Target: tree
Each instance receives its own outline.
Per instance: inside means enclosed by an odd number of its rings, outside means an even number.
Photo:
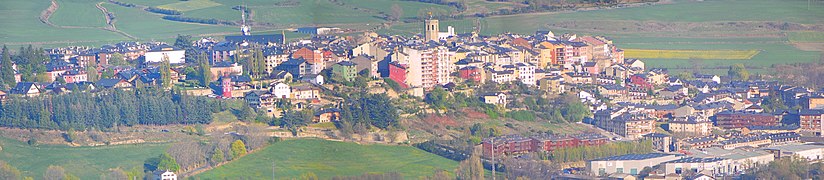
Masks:
[[[11,60],[11,55],[7,47],[4,45],[2,49],[2,56],[0,60],[0,89],[8,89],[12,86],[15,86],[16,83],[14,77],[14,73],[13,64]]]
[[[184,55],[185,60],[187,63],[192,62],[197,58],[198,54],[197,52],[198,50],[194,47],[191,35],[182,35],[178,34],[178,35],[173,46],[177,48],[179,48],[185,50]]]
[[[403,9],[397,4],[393,4],[391,7],[391,13],[389,17],[389,20],[394,21],[400,20],[403,15]]]
[[[461,162],[456,173],[459,180],[469,180],[484,179],[484,170],[479,156],[473,154],[467,159]]]
[[[562,107],[561,112],[564,118],[570,122],[580,122],[586,117],[592,116],[592,113],[586,105],[579,100],[574,96],[567,96],[562,99],[567,106]]]
[[[59,76],[55,78],[55,82],[57,82],[61,84],[66,84],[65,78],[63,76]]]
[[[220,163],[225,161],[224,154],[224,153],[221,149],[217,148],[215,148],[213,153],[210,158],[209,161],[212,166],[214,166]]]
[[[130,64],[125,60],[125,56],[123,54],[119,53],[115,53],[111,55],[108,62],[109,65],[120,66],[125,66]]]
[[[198,60],[200,68],[200,80],[201,86],[206,87],[208,87],[210,82],[211,82],[213,74],[211,72],[211,68],[210,64],[206,58],[207,55],[204,53],[197,58],[200,60]]]
[[[65,140],[70,143],[73,143],[76,139],[77,137],[75,132],[73,128],[69,128],[65,134],[64,135]]]
[[[735,79],[744,80],[744,81],[748,80],[750,75],[747,69],[746,68],[743,64],[734,64],[729,67],[728,74],[731,78]]]
[[[0,179],[20,179],[22,178],[21,173],[19,170],[14,167],[3,161],[0,161]]]
[[[180,170],[180,166],[176,161],[174,157],[173,157],[168,153],[164,153],[159,156],[159,160],[156,166],[157,171],[158,170],[166,170],[174,172],[176,172]]]
[[[247,152],[247,150],[243,141],[239,140],[235,140],[231,145],[232,157],[232,159],[236,159],[246,154]]]
[[[116,169],[110,169],[106,175],[105,173],[102,177],[101,175],[101,179],[105,179],[120,180],[129,179],[128,173],[127,173],[123,170],[119,168],[114,168]]]
[[[167,88],[171,88],[172,84],[171,77],[171,67],[168,56],[164,56],[162,61],[159,67],[158,68],[159,73],[160,71],[161,79],[161,83],[162,87]]]
[[[86,67],[86,71],[88,76],[87,80],[90,82],[95,82],[99,80],[100,78],[96,67],[94,67],[88,66],[90,67]]]
[[[43,179],[48,180],[61,180],[66,179],[66,174],[65,169],[59,166],[49,166],[43,175]]]

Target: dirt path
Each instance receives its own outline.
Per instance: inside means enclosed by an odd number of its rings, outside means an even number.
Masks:
[[[103,28],[102,29],[120,34],[120,35],[124,36],[133,40],[136,40],[137,38],[125,32],[121,31],[117,29],[115,24],[117,20],[112,12],[110,12],[104,7],[101,5],[106,2],[100,2],[96,4],[95,3],[96,8],[100,10],[104,15],[106,22],[107,26]]]

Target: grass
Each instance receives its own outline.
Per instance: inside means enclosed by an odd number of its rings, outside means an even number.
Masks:
[[[99,0],[57,0],[59,7],[55,13],[51,15],[50,21],[56,25],[67,26],[92,27],[102,27],[106,26],[105,15],[104,17],[103,12],[95,7],[95,3],[102,2]]]
[[[641,58],[645,59],[647,58],[670,59],[720,59],[743,60],[750,59],[760,52],[757,50],[673,50],[651,49],[624,49],[625,55],[623,56],[630,58]]]
[[[168,144],[154,144],[124,145],[93,147],[71,147],[59,145],[41,145],[33,147],[18,141],[4,138],[0,138],[0,143],[3,149],[0,152],[0,159],[21,170],[24,176],[28,176],[40,179],[48,166],[53,165],[61,166],[68,172],[77,176],[81,179],[99,179],[101,174],[106,173],[109,169],[119,167],[126,170],[136,167],[142,168],[143,162],[148,158],[157,156],[168,148]]]
[[[788,38],[790,42],[797,43],[812,43],[816,42],[820,43],[824,42],[824,32],[818,32],[806,31],[804,32],[795,32],[789,33],[789,37]]]
[[[212,7],[219,6],[223,5],[222,4],[208,0],[191,0],[187,1],[182,1],[163,5],[157,6],[159,8],[175,10],[180,11],[188,11],[207,8]]]
[[[333,122],[326,122],[324,123],[310,124],[309,127],[318,128],[330,129],[334,130],[337,129],[337,128]]]
[[[58,28],[49,26],[40,22],[38,18],[42,10],[46,9],[49,5],[48,1],[10,0],[3,2],[0,8],[0,24],[3,26],[0,29],[0,44],[16,45],[31,44],[39,45],[50,44],[56,44],[71,45],[75,43],[115,41],[125,40],[126,38],[115,33],[95,28]],[[100,14],[102,21],[102,13],[92,5],[91,11]],[[96,21],[96,19],[90,19],[90,21]],[[57,14],[63,13],[58,10]],[[53,17],[59,20],[61,18]]]
[[[302,174],[312,172],[322,179],[328,179],[334,176],[356,176],[365,173],[376,173],[399,172],[407,179],[415,179],[426,176],[431,176],[435,170],[440,169],[452,172],[457,166],[457,162],[408,146],[370,145],[360,145],[352,143],[330,141],[315,139],[300,139],[296,140],[288,140],[271,145],[263,149],[219,167],[200,174],[194,177],[201,179],[224,179],[228,178],[235,179],[272,179],[272,169],[274,164],[276,178],[287,179],[299,178]]]

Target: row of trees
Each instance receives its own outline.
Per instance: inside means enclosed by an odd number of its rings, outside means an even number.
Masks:
[[[556,149],[548,154],[550,156],[545,156],[544,160],[550,160],[557,163],[574,162],[594,159],[612,156],[630,154],[639,154],[652,152],[653,150],[652,142],[648,140],[643,140],[639,142],[634,141],[630,142],[616,142],[598,146],[581,146],[577,147]]]
[[[206,124],[212,122],[212,114],[227,109],[225,102],[220,101],[205,97],[188,96],[172,91],[165,91],[154,88],[144,88],[133,91],[113,90],[97,93],[79,92],[45,97],[29,98],[13,98],[0,105],[0,126],[6,127],[27,128],[58,129],[64,130],[71,129],[87,129],[92,128],[104,130],[122,125],[129,126],[140,124],[149,125],[182,124]]]
[[[360,131],[364,131],[372,127],[376,127],[381,129],[400,128],[398,109],[386,94],[372,94],[361,91],[363,92],[349,94],[348,96],[344,97],[345,101],[340,106],[342,111],[341,116],[342,120],[337,124],[343,133],[351,133]]]
[[[796,156],[792,157],[778,159],[767,164],[757,166],[748,170],[746,173],[742,174],[742,179],[824,179],[824,163],[818,163],[810,164],[806,159]]]
[[[157,13],[167,15],[180,15],[183,13],[181,12],[176,10],[166,9],[154,7],[147,7],[145,10],[149,12]]]

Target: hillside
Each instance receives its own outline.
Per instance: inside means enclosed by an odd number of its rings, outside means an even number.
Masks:
[[[361,145],[345,142],[339,142],[314,139],[301,139],[297,140],[289,140],[273,144],[265,148],[224,165],[197,175],[195,178],[206,179],[223,179],[227,178],[272,179],[273,163],[275,171],[274,173],[277,178],[295,178],[310,172],[315,174],[322,179],[326,179],[336,176],[356,176],[365,173],[376,173],[399,172],[406,178],[415,179],[419,177],[432,175],[435,170],[440,169],[452,171],[457,167],[457,162],[408,146],[368,145]]]
[[[150,144],[124,145],[93,147],[72,147],[61,145],[39,145],[34,147],[18,141],[4,138],[0,138],[0,146],[2,146],[2,151],[0,151],[0,160],[4,161],[17,168],[26,176],[33,177],[39,179],[43,177],[43,174],[50,165],[61,166],[68,172],[79,177],[81,179],[99,179],[101,175],[105,173],[110,169],[118,167],[125,170],[129,170],[133,168],[143,169],[143,162],[148,158],[157,156],[168,148],[168,144]]]

